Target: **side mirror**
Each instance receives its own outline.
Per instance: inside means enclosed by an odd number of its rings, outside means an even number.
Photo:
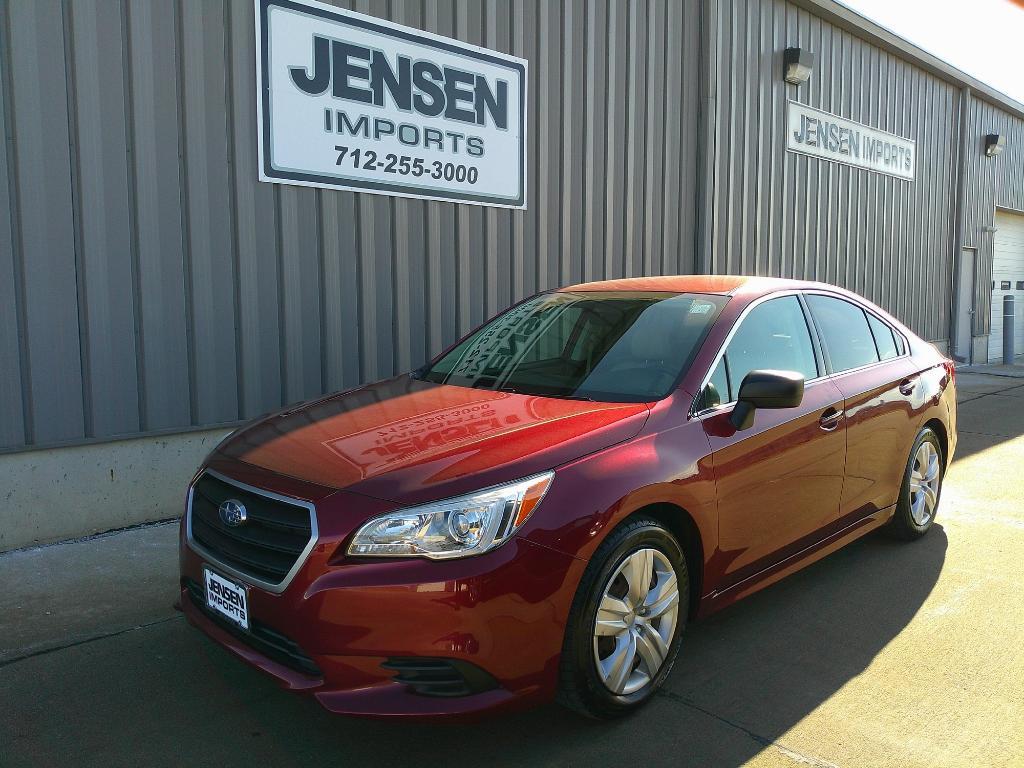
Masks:
[[[759,408],[779,409],[798,407],[802,401],[805,380],[802,374],[793,371],[753,370],[745,376],[740,386],[736,405],[730,417],[730,422],[739,431],[752,427],[755,411]]]

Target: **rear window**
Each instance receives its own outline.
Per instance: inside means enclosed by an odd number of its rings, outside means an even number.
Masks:
[[[866,314],[861,308],[845,300],[817,294],[807,294],[806,299],[821,334],[833,371],[837,373],[870,364],[880,360]]]
[[[900,353],[898,348],[896,339],[892,330],[889,326],[874,316],[867,314],[869,325],[874,338],[880,360],[885,360],[897,357]]]

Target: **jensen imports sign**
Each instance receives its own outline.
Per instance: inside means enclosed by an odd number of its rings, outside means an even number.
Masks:
[[[789,100],[787,114],[787,146],[788,150],[854,166],[912,181],[915,175],[916,145],[914,141]]]
[[[256,0],[256,24],[260,179],[264,181],[516,208],[526,208],[526,112],[527,64],[525,60],[310,0]]]

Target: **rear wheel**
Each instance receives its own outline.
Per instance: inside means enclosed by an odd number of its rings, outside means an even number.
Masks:
[[[659,522],[642,516],[628,521],[611,533],[592,558],[575,597],[567,626],[560,668],[561,684],[558,701],[575,710],[592,717],[607,718],[627,714],[648,701],[669,673],[677,655],[689,600],[689,584],[685,558],[677,540]]]
[[[919,433],[910,454],[894,515],[890,525],[891,531],[900,538],[912,540],[924,535],[932,525],[938,510],[944,471],[944,459],[941,442],[935,432],[928,427]]]

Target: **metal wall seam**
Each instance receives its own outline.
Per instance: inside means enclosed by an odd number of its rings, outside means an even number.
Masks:
[[[78,96],[78,78],[71,8],[67,0],[61,0],[61,25],[63,52],[62,62],[65,85],[64,91],[69,142],[68,183],[71,204],[69,209],[71,216],[76,300],[74,304],[77,314],[79,368],[82,385],[79,394],[82,400],[83,432],[86,439],[94,436],[92,404],[92,388],[90,358],[88,280],[83,243],[82,222],[83,210],[80,149],[82,142],[79,132],[77,108]],[[90,145],[86,151],[94,150]]]

